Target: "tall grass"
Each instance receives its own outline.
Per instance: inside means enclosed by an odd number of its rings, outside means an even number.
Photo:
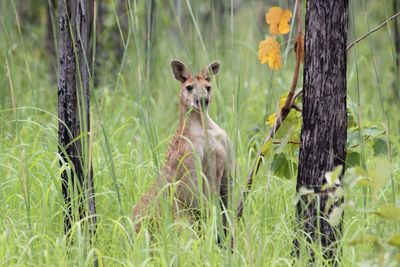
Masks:
[[[45,28],[41,22],[30,24],[18,16],[19,1],[1,1],[0,6],[0,63],[0,154],[0,265],[57,265],[80,266],[92,265],[95,254],[100,264],[111,266],[127,265],[134,266],[142,265],[291,266],[294,262],[291,252],[292,240],[296,237],[294,208],[296,169],[291,170],[289,177],[278,177],[273,170],[273,154],[267,156],[245,205],[244,220],[235,225],[233,216],[240,190],[244,187],[246,174],[267,130],[265,123],[266,116],[276,111],[276,102],[290,85],[294,55],[292,50],[288,50],[285,70],[275,74],[257,61],[257,44],[268,31],[263,18],[265,11],[276,2],[246,1],[235,7],[236,1],[228,1],[223,25],[220,25],[213,1],[181,1],[181,12],[175,5],[176,1],[157,1],[154,38],[146,41],[145,21],[149,19],[149,8],[141,1],[125,1],[129,31],[125,34],[118,20],[117,1],[107,1],[109,9],[105,28],[96,39],[103,40],[116,28],[124,45],[123,57],[117,60],[112,50],[106,51],[109,56],[96,71],[101,79],[100,85],[91,89],[91,107],[93,144],[92,151],[98,222],[95,244],[91,247],[82,222],[73,224],[74,243],[67,249],[63,229],[62,209],[64,205],[61,190],[59,159],[57,152],[57,85],[49,78],[48,67],[56,59],[48,58],[44,46]],[[216,58],[222,62],[220,72],[213,83],[213,101],[210,107],[210,115],[229,134],[236,167],[229,212],[235,243],[234,251],[218,246],[216,241],[221,222],[218,202],[204,203],[208,216],[201,223],[201,234],[185,217],[174,220],[168,216],[160,219],[158,233],[152,242],[145,226],[139,234],[135,233],[130,217],[133,206],[159,174],[170,138],[178,124],[178,82],[174,80],[168,63],[175,58],[181,59],[196,72]],[[350,99],[356,99],[360,133],[364,127],[377,126],[382,129],[391,128],[385,133],[393,168],[392,181],[380,191],[377,203],[364,200],[363,188],[356,187],[347,189],[345,198],[353,200],[354,208],[348,207],[345,212],[342,248],[344,266],[352,266],[362,262],[378,263],[378,257],[386,252],[369,242],[354,246],[349,241],[366,234],[376,234],[386,239],[395,233],[399,223],[387,224],[370,212],[382,203],[391,202],[399,188],[400,171],[399,144],[400,117],[397,105],[393,105],[390,98],[393,75],[392,44],[387,32],[383,28],[348,52],[348,93]],[[389,16],[392,12],[383,10],[377,1],[364,1],[367,12],[359,8],[363,3],[359,0],[354,3],[351,14],[351,39],[366,32]],[[361,165],[368,169],[373,151],[367,140],[360,147],[363,155]],[[308,262],[305,249],[296,263],[301,266]],[[317,263],[321,264],[323,260],[319,247],[315,244]],[[291,158],[297,159],[297,148],[293,145]],[[395,259],[385,259],[385,264],[395,266]],[[279,1],[280,6],[285,6],[286,1]],[[379,86],[374,82],[379,78]]]

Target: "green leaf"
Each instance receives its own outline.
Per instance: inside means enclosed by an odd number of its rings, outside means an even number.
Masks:
[[[361,154],[358,152],[352,151],[348,151],[346,157],[346,164],[351,167],[354,167],[359,165],[360,164]]]
[[[299,190],[298,194],[302,196],[303,195],[305,195],[314,194],[314,190],[306,188],[307,187],[303,186],[299,188]]]
[[[400,207],[397,206],[393,204],[388,204],[381,206],[377,211],[373,212],[373,213],[385,219],[390,220],[396,221],[400,219]]]
[[[340,199],[344,197],[345,193],[344,189],[342,188],[344,187],[337,187],[335,190],[333,196],[334,194],[335,199]]]
[[[380,244],[379,239],[376,235],[368,234],[364,234],[357,238],[352,240],[349,244],[353,246],[356,245],[364,244],[368,244],[373,243],[371,244],[379,245]]]
[[[388,159],[386,158],[374,157],[369,161],[368,172],[369,176],[371,179],[371,196],[373,201],[376,201],[379,190],[384,186],[385,186],[391,175],[392,171],[392,167]]]
[[[340,185],[340,180],[339,178],[343,170],[343,166],[341,165],[337,165],[333,170],[333,171],[326,172],[325,175],[326,183],[323,188],[325,188],[332,187],[336,185]]]
[[[303,186],[299,188],[298,192],[295,197],[294,200],[294,205],[295,205],[300,201],[301,197],[307,195],[312,197],[316,196],[313,194],[315,193],[314,190],[309,189],[304,186]]]
[[[374,155],[387,155],[388,153],[387,144],[385,140],[381,138],[377,138],[376,140],[375,138],[373,145]]]
[[[344,206],[342,204],[341,206],[333,208],[331,213],[329,215],[328,221],[331,226],[334,227],[338,226],[341,223],[343,215],[344,210]]]
[[[357,122],[355,116],[354,112],[353,114],[353,109],[349,106],[353,103],[348,103],[347,114],[347,116],[348,120],[347,118],[348,123],[347,121],[348,128],[354,127],[357,126]]]
[[[296,140],[296,136],[297,136],[301,133],[298,131],[296,131],[298,123],[299,125],[301,121],[301,119],[297,116],[296,112],[291,111],[284,121],[282,123],[280,127],[276,133],[274,138],[277,139],[283,139],[286,135],[288,140]]]
[[[392,246],[400,247],[400,234],[395,234],[395,235],[391,237],[388,241],[388,244]]]
[[[288,163],[286,157],[283,155],[285,154],[276,154],[274,157],[271,168],[274,173],[279,177],[284,177],[288,169]]]
[[[291,176],[291,168],[296,169],[295,163],[290,160],[289,161],[285,155],[286,154],[281,153],[276,155],[275,154],[272,164],[271,168],[275,175],[282,178],[290,178]]]
[[[362,131],[361,131],[364,138],[367,136],[373,137],[377,137],[383,135],[385,132],[377,127],[366,127],[362,128]]]
[[[361,134],[364,141],[365,141],[381,137],[385,132],[377,127],[371,126],[373,127],[363,127],[361,130]],[[356,147],[360,145],[361,144],[359,128],[357,127],[353,127],[348,130],[347,137],[347,147],[350,148]]]
[[[352,187],[356,185],[366,186],[370,186],[371,180],[368,176],[367,174],[361,167],[357,166],[349,169],[346,172],[343,179],[343,182],[345,186]]]
[[[353,131],[355,130],[349,130],[347,136],[347,142],[346,147],[351,148],[357,146],[359,146],[361,142],[360,141],[360,137],[359,132]]]
[[[271,146],[272,142],[272,141],[271,137],[268,141],[267,139],[267,142],[263,144],[262,149],[262,154],[265,155],[266,155],[268,151],[270,151]]]
[[[357,180],[357,184],[363,186],[369,186],[371,183],[371,179],[367,177],[361,177]]]

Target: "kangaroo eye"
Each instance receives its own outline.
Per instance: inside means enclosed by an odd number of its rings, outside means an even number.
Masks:
[[[209,93],[211,89],[211,86],[206,86],[206,89]]]
[[[189,85],[187,86],[186,87],[187,92],[188,91],[192,91],[193,90],[193,86]]]

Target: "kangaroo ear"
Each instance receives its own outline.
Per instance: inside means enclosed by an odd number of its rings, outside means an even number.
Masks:
[[[217,74],[219,70],[220,66],[221,63],[218,61],[214,61],[203,69],[201,73],[205,80],[206,79],[207,81],[211,81],[211,78]]]
[[[189,71],[185,65],[181,61],[177,60],[172,60],[171,63],[172,72],[177,80],[183,83],[190,78],[191,75]]]

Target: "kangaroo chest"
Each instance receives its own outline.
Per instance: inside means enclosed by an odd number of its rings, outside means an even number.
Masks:
[[[202,166],[202,172],[205,176],[207,180],[210,191],[214,193],[218,193],[220,186],[222,177],[227,166],[228,160],[228,142],[227,137],[225,132],[215,124],[211,124],[209,128],[205,131],[202,127],[195,132],[194,137],[192,141],[195,149],[201,162]]]

